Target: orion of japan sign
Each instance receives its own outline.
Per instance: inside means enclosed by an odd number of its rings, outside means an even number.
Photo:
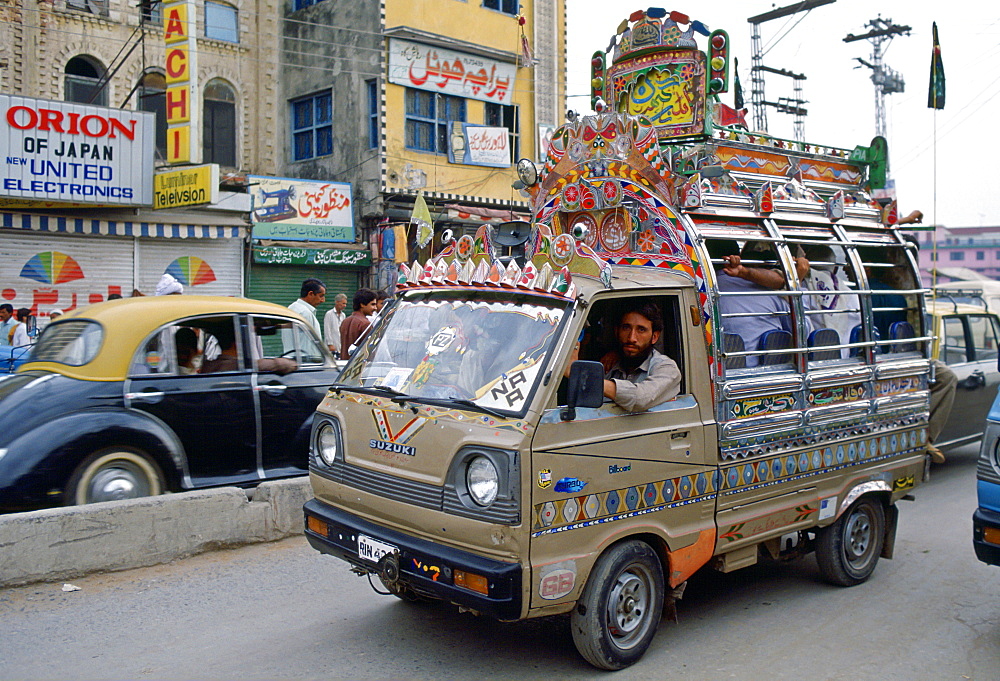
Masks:
[[[152,205],[155,137],[155,114],[0,94],[0,196],[46,201],[139,206]]]
[[[397,39],[390,39],[388,80],[394,84],[472,99],[503,104],[511,104],[516,72],[516,65],[469,54]]]

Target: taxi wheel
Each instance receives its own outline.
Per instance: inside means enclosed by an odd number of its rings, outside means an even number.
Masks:
[[[95,452],[82,461],[67,483],[65,498],[67,506],[159,495],[164,491],[163,475],[159,467],[150,457],[136,449],[117,447]]]
[[[574,642],[580,654],[595,667],[607,670],[622,669],[638,661],[651,643],[659,624],[664,599],[664,580],[660,560],[650,546],[643,541],[631,540],[613,546],[598,559],[591,573],[580,599],[571,614],[571,628]]]
[[[854,586],[867,580],[874,570],[882,551],[885,535],[885,512],[882,504],[877,498],[863,497],[857,501],[833,524],[818,531],[816,539],[816,555],[821,574],[828,582],[841,586]]]

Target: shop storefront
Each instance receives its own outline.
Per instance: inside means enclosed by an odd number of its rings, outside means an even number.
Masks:
[[[362,286],[372,262],[370,250],[335,248],[312,248],[263,245],[256,242],[252,248],[252,264],[249,270],[246,285],[247,297],[288,305],[298,298],[302,282],[309,277],[323,281],[327,288],[327,302],[317,310],[320,318],[333,305],[335,294],[344,293],[348,298],[348,310],[355,291]]]
[[[20,212],[0,212],[0,300],[17,308],[28,307],[43,327],[51,310],[60,309],[66,312],[105,300],[114,293],[128,298],[135,290],[150,296],[164,272],[172,274],[185,286],[185,293],[206,295],[243,296],[243,256],[247,228],[239,216],[203,218],[201,222],[227,222],[231,224],[192,224],[198,219],[193,214],[191,222],[162,222],[81,218]]]
[[[317,278],[327,286],[327,301],[316,310],[319,321],[333,305],[337,293],[344,293],[350,302],[356,290],[367,284],[372,263],[371,251],[363,243],[359,245],[355,228],[352,189],[351,184],[298,179],[251,176],[252,223],[251,257],[246,279],[246,296],[287,306],[299,297],[301,284],[307,278]]]

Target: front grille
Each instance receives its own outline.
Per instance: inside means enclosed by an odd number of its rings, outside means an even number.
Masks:
[[[311,471],[324,477],[359,490],[388,499],[416,506],[483,521],[517,526],[520,521],[520,509],[517,499],[500,497],[488,508],[471,509],[464,505],[452,485],[441,487],[404,479],[395,476],[353,465],[337,460],[332,467],[313,463]]]

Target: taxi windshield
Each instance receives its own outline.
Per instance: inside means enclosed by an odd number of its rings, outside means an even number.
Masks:
[[[82,366],[92,361],[100,349],[103,338],[103,330],[100,324],[90,321],[67,320],[52,324],[46,329],[32,349],[28,362],[54,362],[72,366]]]
[[[422,399],[465,401],[483,409],[522,412],[526,407],[553,346],[567,303],[508,291],[476,292],[474,301],[469,299],[469,292],[421,291],[406,295],[385,313],[341,373],[339,384],[344,387],[374,388],[418,401]]]

